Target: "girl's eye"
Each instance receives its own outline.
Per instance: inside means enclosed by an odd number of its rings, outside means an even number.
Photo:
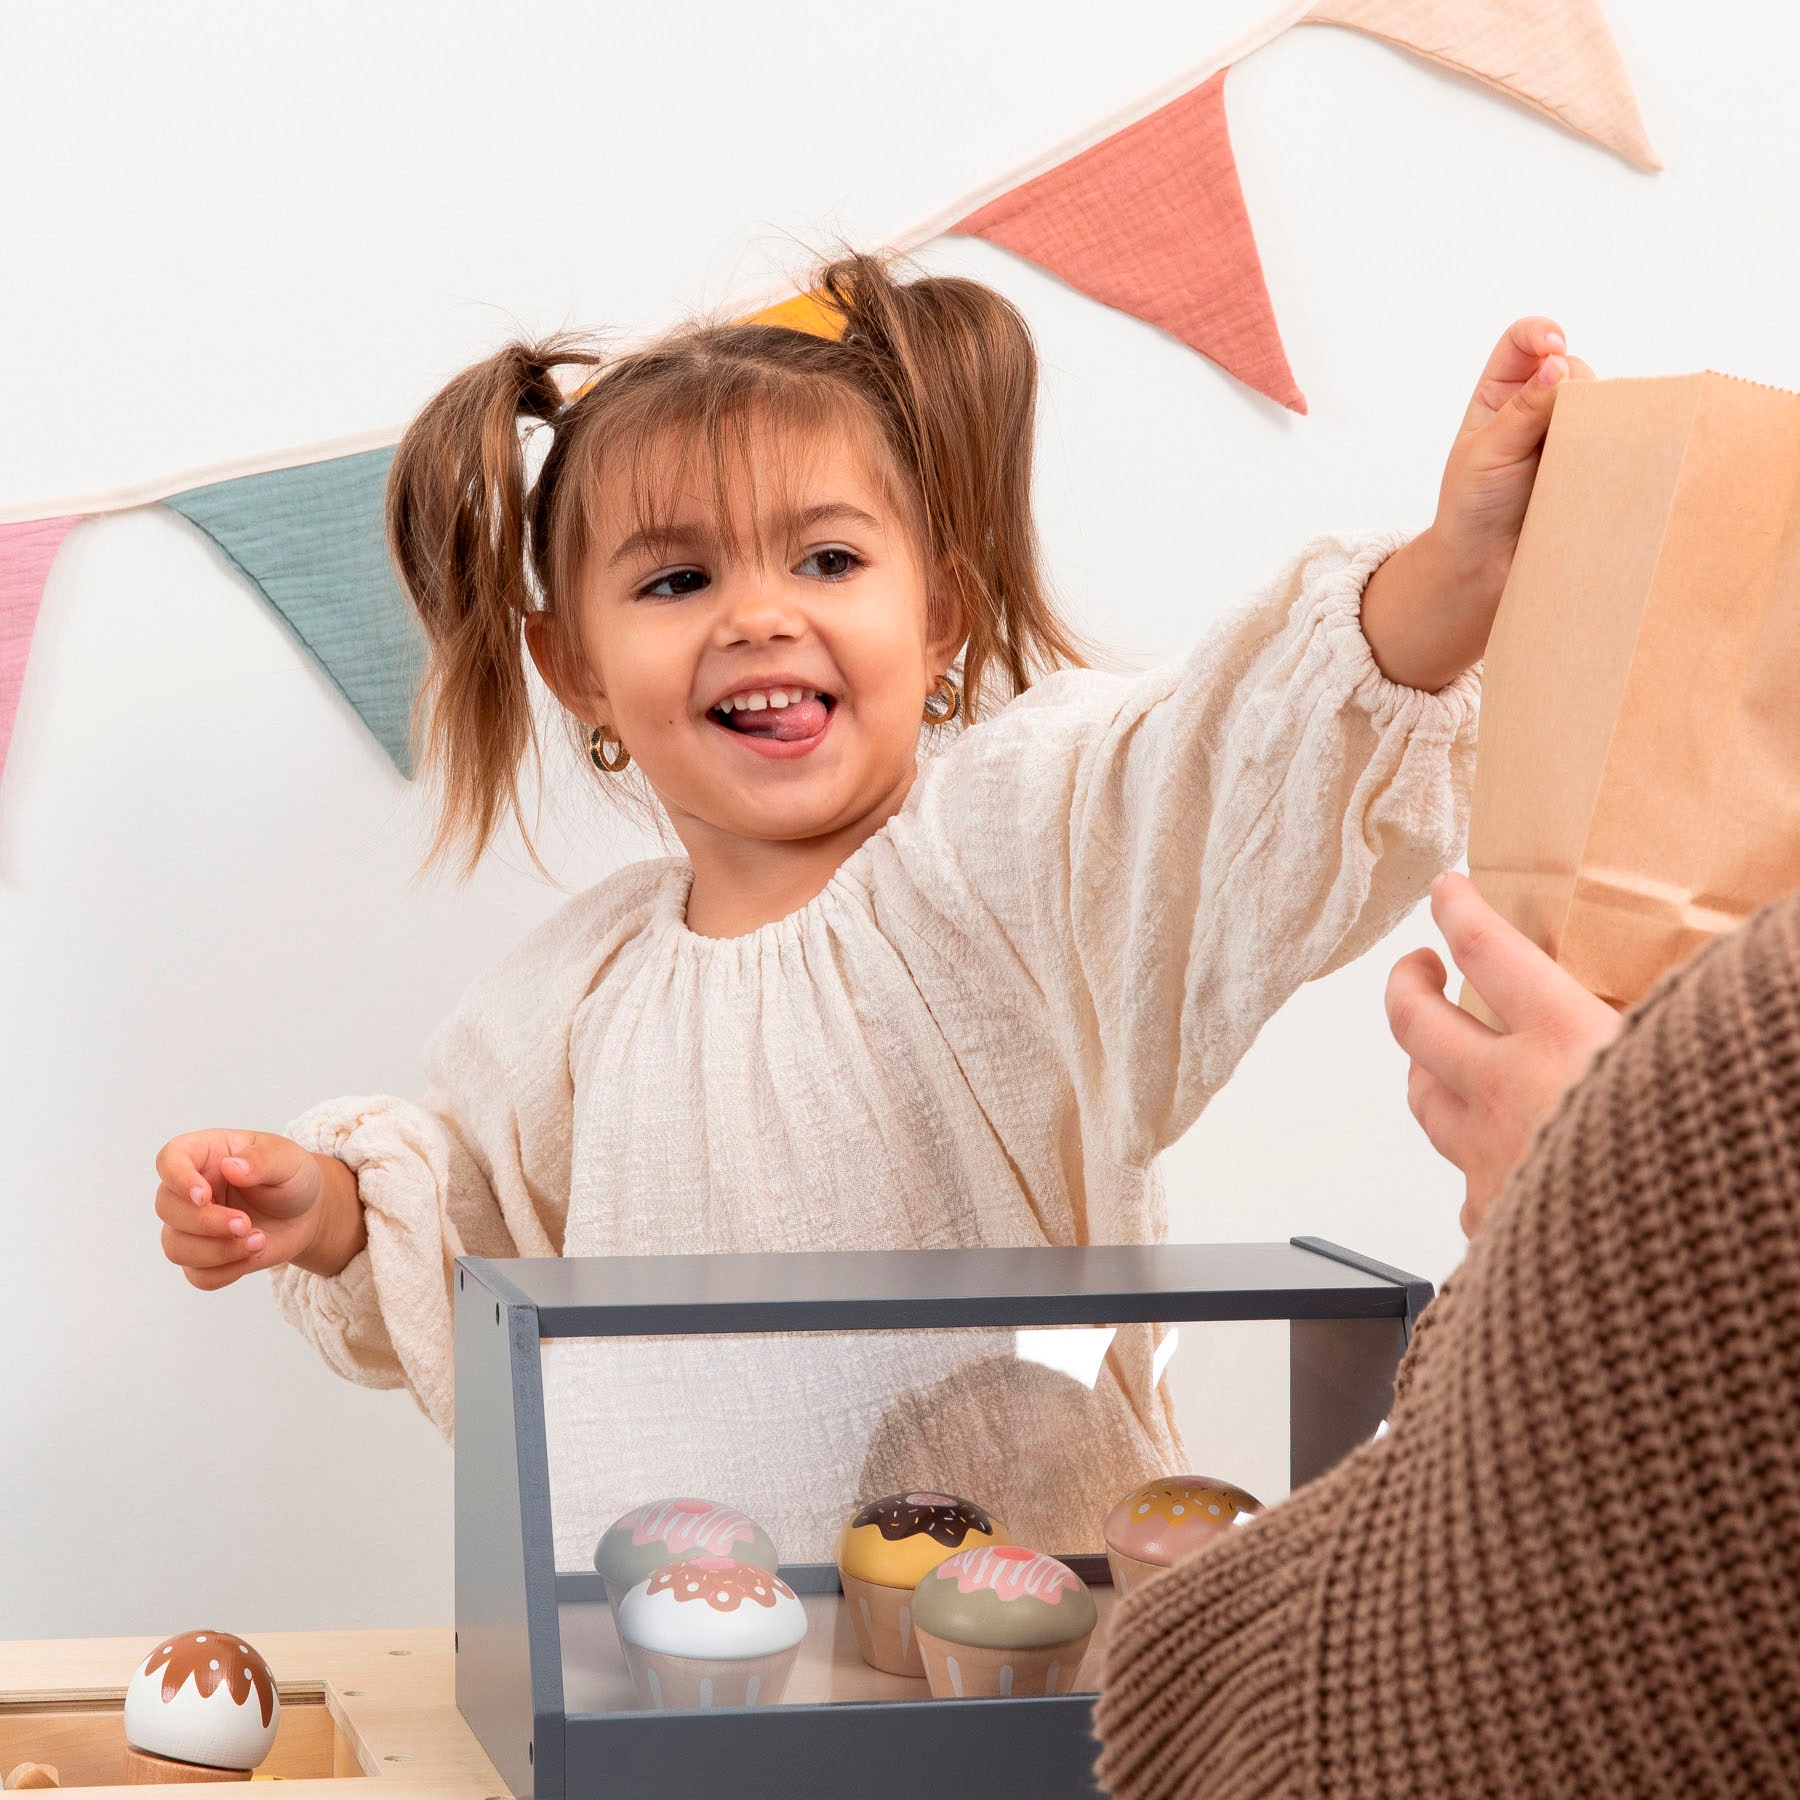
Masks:
[[[639,590],[640,597],[679,598],[702,591],[710,582],[705,572],[696,568],[684,568],[671,571],[658,576]]]
[[[862,560],[855,552],[839,546],[831,546],[810,553],[798,566],[798,572],[811,573],[825,580],[841,580],[862,566]]]

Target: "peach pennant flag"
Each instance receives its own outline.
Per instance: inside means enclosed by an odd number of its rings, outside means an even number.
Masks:
[[[53,558],[69,530],[81,520],[77,515],[0,527],[0,770],[4,766],[41,598]]]
[[[1224,70],[1148,115],[1002,194],[947,227],[951,233],[981,237],[1031,260],[1085,294],[1166,330],[1262,394],[1299,413],[1307,410],[1283,349],[1233,158],[1224,106]]]
[[[1319,0],[1301,22],[1337,25],[1374,35],[1507,94],[1612,151],[1640,169],[1655,171],[1663,166],[1650,143],[1623,60],[1597,0]]]

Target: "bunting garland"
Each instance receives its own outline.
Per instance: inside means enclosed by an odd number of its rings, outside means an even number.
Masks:
[[[1595,0],[1320,0],[1302,22],[1348,27],[1382,39],[1508,95],[1648,172],[1663,167],[1652,148],[1620,53]]]
[[[44,585],[56,553],[69,530],[80,521],[78,516],[62,516],[0,527],[0,772],[3,770]]]
[[[394,450],[386,448],[292,469],[255,474],[181,493],[163,502],[201,529],[272,606],[373,732],[402,775],[411,774],[410,713],[422,666],[422,645],[407,603],[392,573],[383,532],[383,493]]]
[[[1647,171],[1661,168],[1598,0],[1287,0],[1252,33],[1142,102],[938,213],[894,241],[902,252],[949,234],[982,238],[1034,263],[1095,300],[1161,328],[1276,404],[1304,414],[1307,405],[1286,358],[1238,177],[1224,105],[1227,71],[1295,24],[1334,25],[1368,34],[1500,92]],[[423,663],[419,631],[389,566],[383,532],[383,489],[398,430],[244,461],[183,479],[41,507],[0,509],[0,773],[3,769],[39,606],[51,563],[70,529],[86,517],[161,501],[201,530],[274,610],[364,721],[403,775],[410,775],[409,718]],[[780,289],[742,316],[835,337],[843,322],[820,296]]]
[[[1300,414],[1307,410],[1282,346],[1233,159],[1224,108],[1225,70],[1175,101],[989,203],[950,227],[957,234],[983,237],[1038,264],[1098,301],[1161,327],[1260,393]]]

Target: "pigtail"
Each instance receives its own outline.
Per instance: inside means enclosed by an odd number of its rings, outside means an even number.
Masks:
[[[555,372],[561,366],[593,363],[593,356],[571,340],[553,339],[541,344],[512,344],[460,374],[429,402],[400,440],[387,487],[387,526],[392,557],[429,640],[428,665],[412,718],[422,763],[439,777],[442,809],[426,866],[448,860],[460,843],[465,874],[472,870],[508,810],[523,828],[518,777],[527,747],[538,750],[524,662],[523,619],[534,609],[525,453],[520,420],[554,421],[565,403]]]
[[[818,283],[844,321],[842,344],[866,367],[866,381],[879,388],[897,453],[916,475],[924,508],[927,556],[961,609],[968,636],[963,656],[963,691],[969,716],[979,716],[984,686],[992,684],[1008,699],[1048,670],[1087,663],[1086,647],[1052,605],[1043,585],[1031,501],[1038,358],[1027,323],[1009,300],[982,284],[960,278],[924,277],[899,283],[879,259],[854,254],[827,265]]]

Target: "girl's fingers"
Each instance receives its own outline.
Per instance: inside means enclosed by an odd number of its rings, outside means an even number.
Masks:
[[[1384,1001],[1392,1034],[1413,1063],[1420,1065],[1461,1098],[1470,1094],[1477,1067],[1489,1054],[1499,1035],[1448,1000],[1444,990],[1447,977],[1441,960],[1430,950],[1418,950],[1401,959],[1390,973]]]
[[[273,1134],[234,1131],[226,1134],[226,1152],[220,1163],[220,1171],[233,1188],[254,1196],[259,1210],[281,1217],[304,1210],[314,1196],[306,1190],[308,1176],[317,1177],[309,1156],[290,1140]]]
[[[1559,1026],[1572,1007],[1587,1013],[1595,1003],[1585,988],[1487,904],[1474,883],[1462,875],[1442,875],[1432,888],[1432,914],[1459,968],[1493,1013],[1512,1031],[1543,1025]]]
[[[198,1165],[196,1149],[207,1140],[202,1133],[198,1138],[180,1137],[170,1140],[157,1154],[155,1166],[160,1179],[170,1189],[187,1197],[191,1205],[202,1206],[213,1198],[211,1187]]]
[[[1566,339],[1557,321],[1541,315],[1516,320],[1503,334],[1489,358],[1476,385],[1465,422],[1465,429],[1478,428],[1507,404],[1520,384],[1532,379],[1546,356],[1566,356]]]
[[[265,1247],[266,1239],[261,1232],[252,1232],[243,1238],[202,1236],[165,1225],[162,1232],[162,1246],[166,1259],[184,1268],[206,1270],[245,1264]]]
[[[1570,362],[1562,355],[1547,356],[1482,427],[1484,458],[1491,466],[1504,466],[1524,461],[1538,451],[1550,422],[1558,387],[1570,376]]]
[[[158,1189],[155,1202],[156,1216],[175,1230],[209,1238],[232,1236],[246,1237],[253,1228],[246,1214],[229,1207],[211,1203],[197,1207],[184,1195],[165,1185]]]

